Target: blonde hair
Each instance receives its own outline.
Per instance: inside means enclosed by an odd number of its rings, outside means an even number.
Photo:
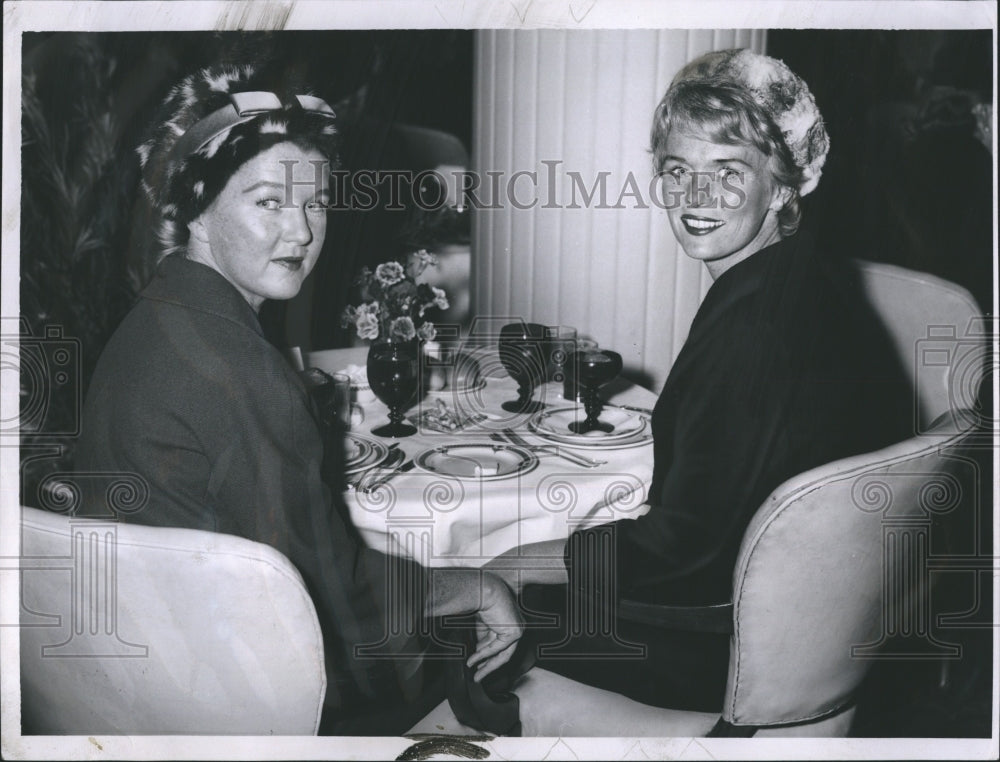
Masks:
[[[783,206],[776,214],[782,237],[789,237],[797,232],[801,219],[798,190],[803,178],[802,170],[796,163],[781,131],[767,113],[745,89],[736,84],[719,79],[683,80],[671,86],[656,109],[651,132],[651,148],[656,174],[662,173],[665,160],[667,139],[671,130],[680,128],[716,143],[754,147],[770,159],[768,165],[775,181],[790,191]]]

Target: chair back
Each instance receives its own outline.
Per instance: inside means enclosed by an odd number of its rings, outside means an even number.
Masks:
[[[932,275],[892,265],[856,260],[863,291],[885,326],[915,389],[915,419],[921,432],[948,410],[975,410],[989,327],[969,292],[960,286]]]
[[[25,507],[22,514],[22,598],[20,640],[23,732],[42,734],[316,734],[326,688],[323,643],[315,608],[298,572],[285,556],[269,546],[230,535],[195,530],[145,526],[75,518]]]
[[[959,506],[965,485],[976,483],[976,464],[961,454],[976,425],[974,406],[986,356],[986,330],[973,301],[964,289],[935,277],[888,265],[858,262],[863,287],[890,334],[916,388],[918,425],[915,437],[871,453],[854,456],[810,470],[779,485],[760,508],[745,533],[734,575],[734,632],[723,718],[732,724],[767,726],[811,721],[834,712],[848,704],[887,639],[904,634],[922,654],[943,655],[950,650],[929,635],[929,556],[932,519]]]
[[[975,464],[961,456],[961,448],[971,429],[947,432],[948,420],[940,430],[874,452],[837,461],[791,479],[773,492],[747,528],[734,576],[734,634],[731,641],[729,675],[723,717],[732,724],[763,726],[808,721],[827,715],[848,704],[884,641],[892,636],[913,632],[928,655],[936,649],[928,633],[929,576],[927,564],[933,515],[955,509],[962,496],[962,484],[975,477]],[[913,603],[923,603],[923,610],[914,610]]]

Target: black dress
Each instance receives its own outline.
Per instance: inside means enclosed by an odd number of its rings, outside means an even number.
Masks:
[[[728,636],[682,633],[614,620],[608,591],[615,590],[619,599],[691,605],[731,601],[732,575],[744,530],[767,496],[784,480],[830,461],[880,448],[912,436],[913,392],[884,328],[862,294],[855,272],[845,263],[820,257],[808,237],[800,234],[763,249],[724,272],[711,287],[692,324],[689,335],[653,410],[654,468],[646,515],[577,531],[566,546],[570,588],[527,588],[523,597],[530,610],[559,612],[562,626],[542,632],[546,642],[566,642],[539,662],[542,666],[654,705],[713,712],[721,708],[728,668]],[[566,624],[566,599],[578,596],[574,623]],[[580,612],[593,624],[615,622],[586,636]],[[645,648],[641,655],[625,642]]]

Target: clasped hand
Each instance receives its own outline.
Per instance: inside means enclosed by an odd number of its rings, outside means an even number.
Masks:
[[[467,663],[470,667],[475,667],[474,680],[478,682],[510,660],[524,631],[524,626],[513,594],[508,586],[493,574],[484,574],[482,606],[477,613],[477,643],[475,652],[468,658]]]

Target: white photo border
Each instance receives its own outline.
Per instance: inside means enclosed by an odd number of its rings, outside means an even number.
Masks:
[[[2,315],[19,315],[20,215],[21,33],[36,31],[141,31],[361,29],[504,28],[695,28],[992,29],[996,56],[996,4],[979,0],[969,2],[898,0],[892,2],[763,0],[749,4],[727,0],[701,2],[641,0],[514,0],[499,3],[482,0],[350,0],[278,2],[219,2],[215,0],[178,0],[174,2],[76,2],[72,1],[4,2],[2,261]],[[407,738],[146,736],[20,736],[18,628],[0,627],[3,757],[13,759],[265,759],[396,758],[414,743]],[[481,744],[493,758],[508,759],[906,759],[997,759],[997,693],[994,687],[991,739],[807,739],[499,738]],[[19,467],[17,446],[0,446],[0,561],[14,559],[16,566],[0,565],[5,573],[16,567],[19,550]],[[18,620],[17,574],[3,573],[0,600],[0,622]],[[3,421],[17,419],[18,394],[5,369],[2,397]],[[997,660],[998,630],[994,628],[993,685],[1000,684]],[[994,122],[994,201],[997,197],[995,126]],[[997,587],[994,583],[994,613],[998,610]],[[994,555],[999,555],[994,521]],[[994,276],[997,266],[994,242]]]

